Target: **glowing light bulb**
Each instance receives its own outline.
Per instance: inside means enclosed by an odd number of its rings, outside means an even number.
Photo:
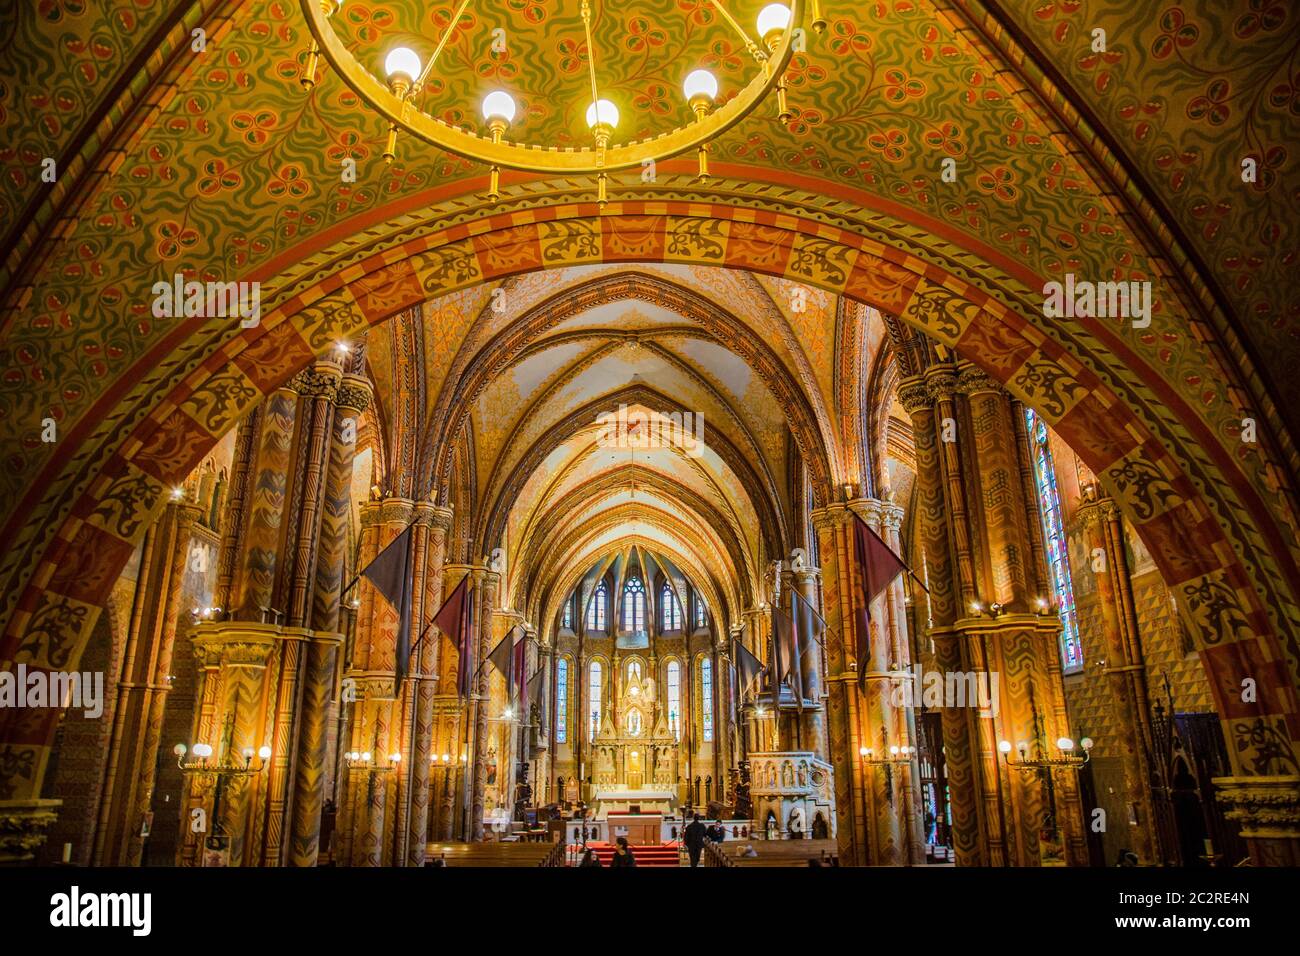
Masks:
[[[716,99],[718,92],[718,82],[711,72],[703,69],[698,69],[689,73],[685,78],[683,85],[684,94],[688,102],[698,97],[702,97],[711,100]]]
[[[614,103],[606,99],[599,99],[588,107],[586,113],[586,119],[589,127],[595,127],[598,122],[613,129],[617,126],[619,118],[619,112]]]
[[[504,91],[497,90],[487,93],[482,102],[482,112],[486,120],[500,119],[506,123],[512,122],[516,114],[516,104],[513,98]]]
[[[1064,751],[1074,750],[1074,743],[1072,739],[1063,736],[1056,741],[1058,748]]]
[[[413,82],[419,75],[421,71],[421,62],[418,55],[408,47],[397,47],[389,52],[385,60],[385,71],[390,80],[395,79],[400,76],[405,78],[409,82]]]
[[[760,12],[757,19],[758,33],[760,37],[766,38],[773,32],[786,30],[791,18],[791,10],[783,4],[775,3],[764,7]]]
[[[1009,753],[1011,751],[1012,747],[1011,743],[1006,740],[1001,740],[998,745],[999,751],[1005,754]]]
[[[264,745],[258,749],[258,757],[264,761],[270,758],[272,752],[270,746]]]

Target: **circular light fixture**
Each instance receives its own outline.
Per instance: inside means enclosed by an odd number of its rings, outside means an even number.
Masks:
[[[585,146],[503,141],[497,130],[515,119],[517,104],[503,91],[490,91],[482,105],[490,136],[448,123],[437,115],[447,106],[418,99],[435,87],[426,82],[455,31],[472,28],[467,0],[461,2],[423,57],[418,39],[409,46],[395,46],[384,56],[384,76],[375,76],[329,22],[341,5],[335,0],[299,0],[311,39],[300,81],[307,90],[313,89],[321,56],[367,108],[376,111],[389,126],[384,158],[391,162],[396,156],[396,136],[404,131],[438,149],[484,165],[497,174],[501,168],[553,176],[595,175],[598,183],[598,201],[605,202],[604,186],[609,173],[638,168],[702,148],[750,114],[776,89],[779,115],[784,122],[793,116],[785,103],[784,74],[794,53],[796,30],[803,24],[806,5],[811,2],[813,29],[825,28],[818,0],[791,0],[790,5],[769,4],[759,15],[760,46],[718,0],[715,4],[727,28],[734,32],[757,65],[751,76],[725,104],[712,111],[692,105],[697,121],[631,142],[615,145],[609,140],[618,123],[618,110],[610,100],[602,98],[590,2],[581,3],[582,32],[588,54],[584,96],[593,142]],[[704,70],[691,71],[683,88],[688,98],[707,105],[717,94],[717,81]]]
[[[272,751],[269,745],[264,745],[258,749],[258,757],[264,761],[271,756]]]
[[[998,748],[1001,753],[1006,754],[1010,752],[1012,748],[1012,746],[1010,742],[1006,740],[1001,740],[998,745]]]
[[[1074,749],[1074,741],[1070,738],[1063,736],[1056,741],[1058,748],[1063,751],[1069,751]]]

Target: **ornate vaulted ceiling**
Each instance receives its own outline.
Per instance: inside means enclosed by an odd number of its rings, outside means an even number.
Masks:
[[[710,583],[722,612],[739,613],[739,594],[752,592],[767,561],[793,547],[797,508],[787,476],[799,468],[799,443],[839,463],[833,480],[859,480],[859,395],[884,335],[876,313],[797,283],[718,268],[645,264],[574,267],[488,284],[428,301],[412,319],[380,325],[369,333],[366,348],[378,406],[391,422],[403,392],[419,392],[423,406],[410,415],[423,440],[418,459],[443,471],[459,458],[445,451],[460,442],[468,449],[463,500],[474,502],[474,545],[483,550],[500,544],[510,556],[505,594],[520,608],[560,599],[555,585],[602,548],[635,539],[666,549]],[[641,415],[686,413],[689,432],[702,438],[700,447],[611,447],[600,418],[622,408],[631,422]],[[415,386],[394,379],[395,369],[421,368],[424,381]],[[394,338],[416,340],[414,361],[392,359],[403,350]]]
[[[887,249],[907,268],[976,289],[989,314],[1009,315],[1082,363],[1188,471],[1225,529],[1261,553],[1294,548],[1294,437],[1275,423],[1293,416],[1298,295],[1293,260],[1300,193],[1290,181],[1296,112],[1293,9],[1256,0],[1170,4],[1154,15],[1142,6],[982,0],[827,2],[827,33],[811,36],[789,74],[795,121],[784,127],[765,108],[714,144],[714,182],[691,185],[692,160],[661,162],[655,180],[616,176],[610,208],[637,201],[644,215],[717,213],[776,228],[793,209],[810,210],[826,240],[840,227]],[[101,469],[133,453],[132,428],[170,402],[172,391],[225,367],[222,350],[256,338],[219,319],[154,319],[148,289],[171,274],[263,281],[264,306],[287,314],[371,270],[371,262],[444,225],[459,242],[490,212],[513,217],[590,197],[590,183],[505,176],[506,198],[495,210],[484,205],[485,170],[404,140],[391,167],[379,160],[384,128],[327,69],[309,94],[297,82],[307,41],[298,4],[284,0],[178,2],[43,0],[0,12],[0,210],[3,214],[0,412],[0,495],[8,539],[23,535],[4,580],[35,567],[33,553]],[[484,90],[498,84],[516,92],[524,109],[511,135],[562,145],[581,135],[584,58],[573,0],[516,0],[480,9],[449,46],[426,106],[469,123]],[[682,72],[697,61],[719,74],[724,95],[735,92],[746,61],[705,0],[594,3],[601,80],[624,114],[623,135],[655,132],[688,119],[678,93]],[[545,365],[507,355],[510,378],[493,377],[462,420],[436,378],[483,351],[464,342],[492,335],[491,293],[477,265],[410,272],[428,301],[432,424],[485,432],[476,472],[486,508],[507,484],[516,442],[545,434],[542,417],[519,418],[517,435],[482,416],[550,389]],[[862,467],[833,437],[843,403],[827,370],[843,305],[818,292],[809,311],[792,311],[787,279],[730,278],[708,283],[693,273],[691,287],[736,312],[804,396],[800,441],[822,440],[823,486]],[[744,406],[734,417],[718,411],[721,434],[769,467],[781,452],[751,437],[769,399],[737,400],[738,379],[686,328],[645,337],[637,362],[682,385],[695,367],[695,399]],[[1147,328],[1041,317],[1042,281],[1064,275],[1155,281],[1156,320]],[[453,5],[349,0],[337,20],[355,52],[376,67],[389,47],[418,35],[425,51]],[[627,345],[579,336],[540,345],[555,363],[585,365],[583,384],[559,397],[568,408],[605,391]],[[226,428],[284,368],[264,356],[247,357],[216,427]],[[554,291],[550,276],[506,280],[526,310]],[[378,294],[350,313],[376,323],[409,301]],[[1258,419],[1264,436],[1253,448],[1238,440],[1243,416]],[[1241,183],[1240,159],[1258,157],[1260,182]],[[42,420],[59,422],[59,442],[41,442]],[[1088,50],[1095,27],[1107,30],[1107,53]],[[539,257],[532,269],[600,256]],[[493,54],[490,29],[505,28],[507,52]],[[44,158],[55,160],[57,182],[40,182]],[[761,3],[731,4],[747,24]],[[339,175],[345,159],[357,160],[356,183]],[[432,434],[426,446],[434,455],[452,436]],[[940,178],[946,158],[956,160],[954,183]],[[207,49],[194,52],[193,30],[203,29]],[[857,298],[889,284],[880,273]],[[674,258],[612,252],[606,258]],[[907,317],[920,324],[928,299]],[[1026,358],[996,356],[1014,369]]]

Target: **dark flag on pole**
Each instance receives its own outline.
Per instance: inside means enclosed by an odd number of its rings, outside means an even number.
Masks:
[[[531,708],[535,706],[540,719],[543,706],[543,668],[539,667],[532,677],[527,681],[527,699],[529,703],[530,711],[528,718],[531,722]]]
[[[779,701],[780,684],[790,677],[792,689],[796,689],[796,697],[800,696],[801,689],[797,689],[800,678],[797,671],[798,663],[798,650],[794,624],[789,614],[777,607],[773,607],[772,619],[773,623],[773,688],[774,700]]]
[[[410,625],[412,594],[410,563],[413,525],[409,525],[372,560],[361,572],[384,597],[398,615],[398,622],[395,673],[395,697],[406,673],[410,655]]]
[[[736,664],[739,677],[739,686],[742,699],[749,690],[760,681],[763,667],[761,661],[750,652],[738,638],[733,638],[732,657]]]
[[[792,592],[792,613],[796,642],[799,651],[798,670],[801,680],[809,671],[822,642],[826,627],[825,621],[806,599],[796,592]],[[803,695],[802,688],[799,697],[802,706]]]
[[[517,639],[521,630],[516,624],[501,640],[489,655],[488,659],[502,675],[506,681],[509,706],[513,706],[516,699],[516,692],[522,690],[521,686],[524,668],[523,653],[526,648],[526,641]]]
[[[526,633],[520,628],[516,627],[518,638],[513,650],[511,665],[512,669],[512,691],[519,702],[522,718],[526,720],[527,699],[526,686],[526,655],[528,643]]]
[[[457,687],[458,695],[464,697],[469,694],[471,677],[468,666],[470,659],[469,643],[471,630],[472,606],[469,589],[470,575],[466,573],[432,620],[438,629],[452,641],[457,650],[459,659]]]
[[[861,591],[856,613],[858,678],[859,686],[863,688],[870,659],[870,621],[869,606],[902,572],[911,572],[908,567],[880,537],[859,517],[855,516],[855,556],[859,574]]]

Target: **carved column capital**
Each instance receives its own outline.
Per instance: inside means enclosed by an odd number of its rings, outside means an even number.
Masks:
[[[1241,837],[1248,839],[1300,839],[1300,775],[1232,777],[1214,778],[1218,801],[1227,808],[1226,818],[1241,823]]]
[[[950,400],[957,388],[957,375],[948,367],[935,367],[928,372],[925,379],[925,384],[932,402],[943,400]]]
[[[968,364],[960,368],[956,377],[956,391],[965,394],[970,395],[982,392],[989,392],[1006,394],[1005,389],[996,381],[984,371],[976,366]]]
[[[46,842],[48,830],[57,820],[57,809],[63,802],[57,799],[0,800],[0,866],[14,865],[28,862],[33,859],[37,850]]]
[[[344,375],[338,386],[336,396],[336,403],[340,409],[346,409],[358,414],[367,410],[372,400],[372,389],[369,381],[362,377],[351,375]]]
[[[338,391],[340,372],[336,367],[318,365],[304,370],[294,377],[290,386],[303,397],[324,397],[331,400],[335,398]]]
[[[924,380],[919,378],[913,378],[907,380],[898,387],[897,396],[899,401],[910,415],[914,415],[918,412],[931,409],[933,405],[933,398]]]

